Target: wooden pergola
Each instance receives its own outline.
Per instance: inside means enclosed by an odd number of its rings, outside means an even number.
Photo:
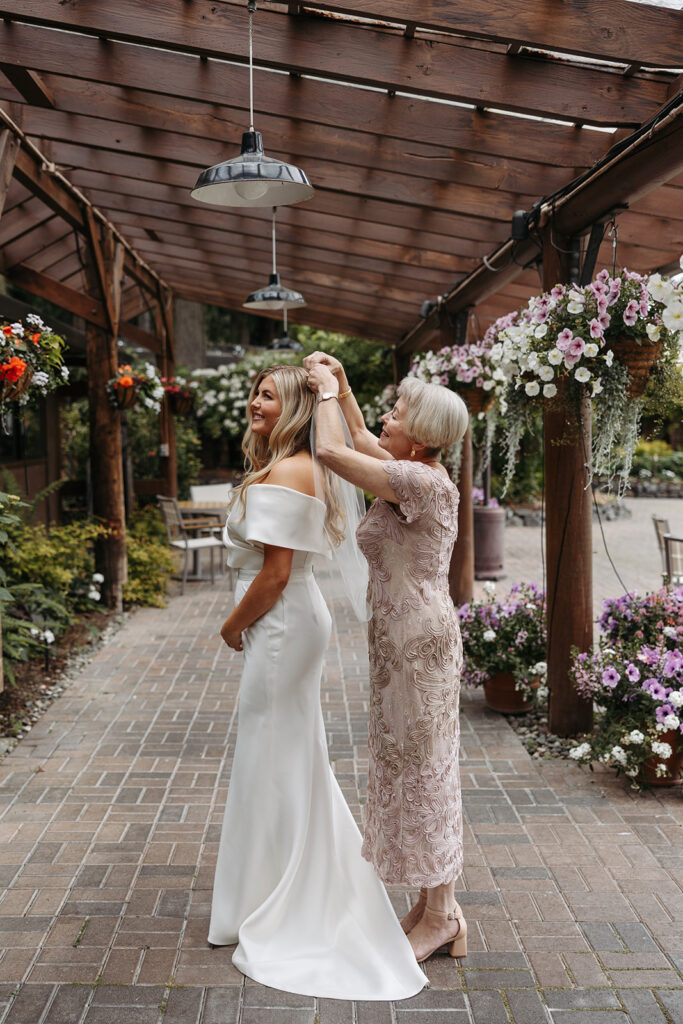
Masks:
[[[307,302],[297,321],[391,344],[401,368],[412,352],[457,340],[513,309],[544,285],[614,264],[642,271],[676,268],[683,245],[682,12],[627,0],[588,4],[583,0],[530,0],[522,5],[405,0],[322,3],[261,2],[255,18],[255,128],[263,133],[265,152],[303,167],[317,191],[311,202],[278,210],[278,265],[284,283],[303,292]],[[179,297],[236,308],[268,276],[270,253],[270,209],[215,209],[195,203],[188,194],[200,170],[236,154],[249,117],[247,0],[71,0],[0,0],[0,210],[1,272],[11,281],[83,317],[88,325],[91,427],[105,471],[94,481],[96,509],[113,527],[101,554],[115,595],[125,574],[121,482],[110,471],[117,458],[116,414],[101,400],[101,387],[115,364],[117,335],[148,347],[167,370],[173,365],[172,298]],[[557,450],[547,468],[559,520],[548,522],[548,578],[555,591],[570,551],[584,573],[578,611],[561,631],[559,673],[573,641],[585,646],[590,615],[590,541],[586,549],[586,502],[570,482],[579,470],[578,453]],[[470,505],[465,485],[455,591],[464,598],[472,580]],[[174,490],[173,423],[166,412],[161,421],[168,489]],[[151,308],[156,330],[144,333],[133,321]],[[425,299],[433,303],[429,316],[419,317]]]

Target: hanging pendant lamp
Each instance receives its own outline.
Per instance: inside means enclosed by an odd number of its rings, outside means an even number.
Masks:
[[[291,338],[288,331],[288,318],[286,307],[283,311],[283,325],[284,333],[279,337],[274,339],[268,347],[273,350],[303,351],[304,347],[299,341]]]
[[[206,169],[200,173],[191,195],[194,199],[209,204],[232,207],[255,207],[294,204],[313,197],[314,191],[304,171],[298,167],[270,157],[265,157],[261,133],[254,130],[253,98],[253,14],[256,9],[256,0],[248,0],[249,28],[250,129],[242,135],[242,149],[240,155]]]
[[[276,263],[276,238],[275,223],[276,207],[272,209],[272,269],[267,286],[249,295],[243,304],[246,309],[253,310],[267,309],[272,310],[285,310],[306,305],[305,300],[299,292],[286,288],[281,285]]]

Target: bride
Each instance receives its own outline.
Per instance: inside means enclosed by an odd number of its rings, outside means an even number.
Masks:
[[[331,631],[331,618],[311,570],[314,556],[329,554],[330,544],[341,541],[345,518],[333,491],[327,490],[325,503],[316,497],[309,436],[316,402],[302,367],[281,364],[262,371],[256,378],[247,407],[248,425],[244,440],[246,475],[229,512],[226,528],[229,564],[239,570],[234,609],[220,631],[229,647],[245,654],[239,702],[239,727],[215,876],[209,936],[211,946],[238,943],[232,959],[237,968],[257,982],[294,993],[347,1000],[399,1000],[416,994],[427,984],[381,882],[361,855],[361,837],[330,767],[319,695],[322,666]]]

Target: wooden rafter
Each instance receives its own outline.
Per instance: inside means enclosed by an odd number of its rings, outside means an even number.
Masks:
[[[436,39],[413,39],[408,47],[402,37],[367,27],[317,19],[291,19],[281,12],[259,11],[257,61],[267,67],[339,80],[340,74],[339,52],[345,53],[343,78],[349,82],[531,113],[603,124],[637,124],[648,118],[666,99],[667,82],[639,73],[628,79],[612,69],[581,66],[535,58],[510,63],[507,54]],[[246,6],[196,0],[189,6],[181,0],[155,5],[154,11],[135,0],[117,0],[116,5],[103,5],[97,0],[83,0],[77,5],[65,5],[55,0],[0,0],[0,15],[7,18],[183,52],[189,51],[206,58],[246,61],[248,33]],[[543,90],[538,89],[539,61],[543,66]]]
[[[311,6],[316,9],[400,24],[406,23],[423,29],[454,33],[504,43],[513,35],[534,47],[627,63],[637,62],[655,67],[680,68],[681,58],[680,38],[683,33],[683,14],[651,5],[634,5],[623,0],[610,0],[609,5],[595,5],[588,18],[583,0],[564,0],[549,12],[546,0],[527,0],[512,11],[508,5],[492,3],[488,0],[469,0],[468,4],[444,3],[434,0],[355,0],[331,2],[316,0]],[[283,5],[288,0],[272,0]]]
[[[37,73],[27,68],[1,62],[0,68],[26,103],[40,107],[55,108],[55,103],[54,97],[50,89]]]

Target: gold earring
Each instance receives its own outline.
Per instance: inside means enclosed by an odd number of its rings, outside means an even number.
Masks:
[[[414,445],[411,449],[410,456],[410,458],[414,458],[416,451]]]

